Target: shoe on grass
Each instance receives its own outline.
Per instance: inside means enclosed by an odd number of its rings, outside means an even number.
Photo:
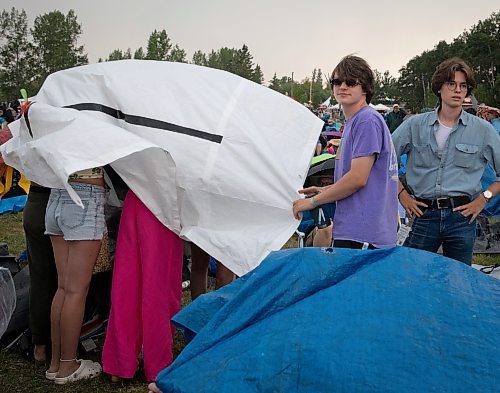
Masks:
[[[64,384],[81,380],[86,379],[91,379],[96,377],[100,375],[102,371],[102,367],[98,362],[94,362],[90,360],[85,360],[81,359],[77,361],[80,362],[79,368],[69,375],[65,377],[55,377],[53,381],[57,384]]]

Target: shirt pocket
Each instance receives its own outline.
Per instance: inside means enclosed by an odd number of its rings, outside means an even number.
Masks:
[[[414,164],[416,167],[425,168],[429,168],[433,167],[434,154],[430,145],[426,144],[424,145],[414,145],[413,147],[415,151]]]
[[[476,145],[460,143],[461,144],[456,144],[454,163],[458,166],[464,168],[474,169],[478,164],[478,158],[479,146]]]

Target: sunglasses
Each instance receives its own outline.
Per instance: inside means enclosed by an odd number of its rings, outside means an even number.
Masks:
[[[334,85],[335,86],[341,86],[345,81],[345,84],[349,87],[354,87],[361,84],[362,83],[357,80],[353,79],[349,79],[343,80],[336,78],[330,80],[330,85],[333,90]]]

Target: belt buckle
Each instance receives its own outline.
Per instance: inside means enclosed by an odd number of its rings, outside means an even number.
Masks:
[[[444,209],[448,207],[449,206],[441,205],[442,202],[444,205],[447,200],[448,202],[448,198],[437,198],[436,201],[438,210],[439,209]]]

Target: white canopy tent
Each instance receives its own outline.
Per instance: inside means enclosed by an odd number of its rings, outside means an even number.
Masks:
[[[378,111],[382,111],[386,112],[392,109],[383,104],[380,103],[376,105],[375,104],[374,109]]]

